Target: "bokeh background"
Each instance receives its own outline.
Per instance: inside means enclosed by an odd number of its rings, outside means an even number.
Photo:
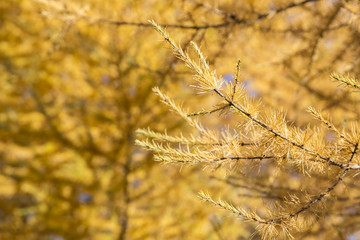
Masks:
[[[237,58],[242,61],[241,80],[250,97],[261,98],[265,107],[281,108],[288,112],[288,120],[300,126],[307,124],[311,116],[304,114],[307,106],[315,104],[339,119],[338,123],[358,121],[360,112],[352,94],[338,90],[338,83],[330,80],[329,74],[335,71],[342,73],[349,72],[355,75],[359,73],[359,52],[358,5],[354,2],[331,1],[231,0],[222,1],[210,0],[199,1],[185,0],[174,1],[142,0],[101,1],[93,0],[2,0],[0,6],[0,239],[37,239],[41,240],[98,239],[249,239],[256,227],[250,224],[241,224],[233,217],[201,202],[197,197],[197,191],[204,190],[229,199],[244,199],[235,201],[243,204],[250,200],[263,204],[261,199],[245,198],[249,185],[229,184],[229,170],[206,169],[202,166],[166,166],[153,161],[151,154],[135,145],[136,130],[150,127],[155,130],[176,134],[180,132],[192,131],[183,120],[166,109],[152,92],[153,86],[159,86],[172,94],[175,99],[183,101],[194,111],[199,111],[215,104],[214,96],[195,95],[190,86],[192,74],[171,52],[148,22],[149,18],[167,26],[168,32],[186,49],[190,41],[198,42],[209,62],[226,81],[233,81]],[[207,125],[221,130],[227,124],[236,124],[236,120],[223,115],[204,119]],[[356,232],[348,235],[356,238]]]

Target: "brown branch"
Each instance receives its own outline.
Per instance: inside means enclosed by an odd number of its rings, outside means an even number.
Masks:
[[[298,215],[308,209],[313,205],[320,201],[332,191],[334,190],[337,185],[341,182],[350,169],[351,168],[347,167],[333,185],[326,190],[325,192],[321,193],[318,197],[311,201],[306,205],[296,212],[291,214],[286,217],[282,217],[277,219],[269,220],[271,221],[262,222],[260,223],[267,224],[280,223],[284,221],[288,220]],[[355,146],[353,151],[349,160],[349,164],[350,164],[354,157],[358,149],[358,144],[359,146],[358,142]]]
[[[212,89],[212,90],[230,105],[236,109],[252,121],[264,129],[278,137],[288,142],[292,145],[298,148],[303,150],[308,153],[325,161],[330,165],[337,166],[341,168],[349,168],[353,170],[360,169],[360,165],[350,166],[349,163],[341,163],[334,160],[329,157],[326,157],[317,152],[310,149],[290,138],[289,138],[281,133],[276,131],[272,128],[252,115],[248,112],[243,109],[238,105],[228,98],[216,87]],[[179,58],[189,65],[190,68],[197,72],[198,77],[205,81],[209,80],[207,78],[201,70],[197,70],[198,67],[194,65],[192,61],[188,58],[181,48],[179,48],[171,41],[166,33],[165,34],[159,25],[152,21],[149,22],[153,25],[170,45],[174,51],[178,54]]]
[[[237,156],[233,156],[231,157],[223,157],[211,160],[196,160],[192,161],[181,159],[172,158],[170,162],[171,163],[188,163],[192,164],[194,163],[215,162],[219,162],[229,160],[257,160],[270,159],[274,159],[278,157],[274,156],[255,156],[247,157]],[[162,161],[161,157],[160,156],[157,160]]]
[[[302,6],[310,2],[316,2],[320,0],[305,0],[298,3],[292,3],[282,8],[277,9],[271,12],[263,14],[257,14],[257,16],[254,22],[261,20],[275,13],[275,14],[280,13],[292,8]],[[241,23],[246,23],[248,22],[247,19],[238,19],[235,13],[227,13],[223,11],[209,6],[201,3],[197,3],[196,1],[191,0],[192,2],[198,6],[201,6],[217,14],[218,14],[222,15],[238,24]]]
[[[321,159],[326,161],[329,165],[334,165],[342,168],[346,168],[353,169],[353,170],[360,169],[360,165],[350,166],[350,161],[348,164],[342,163],[336,161],[331,159],[330,157],[326,157],[305,147],[304,145],[300,144],[294,140],[289,138],[285,136],[281,133],[276,131],[269,126],[264,123],[247,112],[231,100],[228,98],[221,92],[217,89],[214,89],[215,93],[216,93],[232,106],[252,121],[254,122],[266,130],[274,134],[275,136],[280,138],[288,142],[294,146],[299,148],[314,156],[321,158]]]
[[[220,28],[230,25],[233,22],[223,22],[223,23],[204,25],[191,25],[171,24],[159,24],[160,26],[168,28],[175,28],[187,30],[199,30],[203,29]],[[149,23],[137,22],[132,22],[120,21],[104,19],[100,19],[96,22],[102,23],[106,23],[113,24],[117,26],[127,26],[146,27],[153,27],[153,25]]]
[[[230,106],[231,105],[227,104],[226,105],[218,107],[214,109],[205,111],[196,112],[188,114],[186,115],[189,117],[197,116],[202,115],[211,114],[216,112],[219,111],[223,110]]]
[[[240,66],[241,62],[240,59],[238,59],[236,67],[236,72],[234,80],[233,92],[232,93],[231,100],[233,101],[236,91],[236,88],[238,84],[239,74],[240,70]]]
[[[347,85],[348,86],[354,87],[355,88],[360,89],[359,84],[354,80],[356,79],[350,79],[353,81],[345,81],[342,79],[337,75],[332,74],[334,75],[330,76],[335,80]]]
[[[271,12],[263,14],[257,14],[256,18],[250,22],[246,19],[237,18],[235,14],[231,13],[231,14],[226,13],[219,10],[218,11],[222,12],[224,16],[231,21],[226,21],[222,23],[215,24],[199,25],[193,25],[171,24],[159,24],[159,26],[164,27],[171,28],[175,28],[187,30],[196,30],[216,28],[222,28],[228,26],[232,24],[249,24],[251,25],[256,23],[260,20],[265,19],[272,14],[276,13],[280,13],[292,8],[302,6],[308,3],[313,2],[317,2],[320,0],[305,0],[298,3],[292,3],[282,8],[277,9]],[[147,27],[153,27],[152,23],[136,22],[119,21],[113,20],[104,19],[100,19],[96,22],[102,23],[106,23],[113,24],[119,26],[126,26]]]

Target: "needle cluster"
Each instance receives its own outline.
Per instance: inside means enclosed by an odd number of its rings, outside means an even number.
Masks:
[[[284,189],[277,196],[273,206],[262,206],[264,211],[257,211],[235,206],[229,202],[222,200],[216,201],[208,194],[200,192],[199,197],[206,202],[223,209],[235,215],[242,221],[255,222],[263,239],[277,239],[281,236],[292,238],[294,233],[307,231],[315,223],[305,219],[320,219],[331,213],[327,209],[336,203],[338,196],[336,190],[346,177],[350,178],[358,173],[360,166],[359,144],[360,140],[360,126],[355,124],[348,129],[339,130],[331,120],[326,118],[312,106],[307,110],[326,127],[299,127],[288,122],[284,112],[266,108],[262,105],[260,100],[250,97],[244,89],[239,79],[240,61],[236,64],[235,78],[232,82],[225,84],[221,78],[210,67],[198,46],[193,41],[191,45],[197,56],[196,61],[177,44],[161,26],[152,21],[151,23],[162,36],[175,53],[194,73],[195,85],[191,85],[198,92],[216,96],[218,100],[217,106],[213,109],[193,113],[185,111],[183,107],[168,95],[158,88],[153,89],[163,103],[182,118],[192,127],[196,130],[197,135],[183,133],[179,136],[170,136],[166,133],[160,133],[147,129],[138,130],[139,134],[145,136],[146,140],[137,140],[137,144],[153,152],[155,160],[165,163],[174,163],[182,165],[195,164],[202,164],[206,167],[223,167],[229,169],[245,168],[250,165],[254,168],[264,168],[267,176],[275,177],[274,169],[282,169],[283,173],[279,178],[283,181],[292,181],[296,173],[295,180],[302,181],[310,177],[323,177],[327,179],[327,187],[318,188],[310,194],[297,183],[295,188]],[[225,111],[229,115],[237,119],[236,124],[227,126],[224,130],[213,129],[201,123],[201,118],[220,110]],[[360,88],[357,80],[336,74],[332,74],[332,78],[353,88]],[[326,139],[329,131],[337,136],[333,139]],[[278,191],[277,186],[267,186],[268,191]],[[249,182],[253,181],[253,176],[248,178]],[[349,203],[354,199],[348,198]]]

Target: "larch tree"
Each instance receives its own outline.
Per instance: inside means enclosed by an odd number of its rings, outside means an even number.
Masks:
[[[360,167],[359,143],[360,139],[359,114],[359,82],[355,76],[359,74],[359,3],[355,1],[236,1],[219,4],[190,1],[209,14],[221,16],[221,20],[207,18],[205,23],[194,25],[201,29],[205,28],[218,33],[222,31],[229,34],[203,40],[200,47],[194,41],[187,52],[160,24],[150,21],[174,53],[195,76],[189,81],[195,92],[192,100],[188,95],[185,103],[157,87],[153,89],[163,103],[195,130],[174,135],[148,130],[138,132],[147,139],[136,141],[139,145],[154,152],[154,159],[166,164],[195,165],[226,171],[226,178],[212,177],[230,187],[225,194],[220,195],[211,190],[201,191],[198,196],[206,202],[235,216],[241,227],[253,229],[253,237],[265,239],[351,239],[359,236],[359,215],[358,201],[360,194],[357,184]],[[207,96],[209,100],[196,103],[196,98]],[[235,71],[231,71],[229,58],[233,59]]]
[[[0,152],[1,156],[0,239],[39,239],[56,240],[79,239],[215,239],[283,238],[308,239],[350,239],[359,236],[358,176],[359,160],[358,146],[359,138],[359,83],[355,76],[359,75],[359,5],[358,1],[292,0],[188,0],[170,1],[142,0],[132,1],[9,0],[0,2],[0,79],[2,87],[0,98]],[[155,160],[180,166],[163,166],[153,161],[150,151],[143,151],[141,147],[153,150]],[[159,42],[154,26],[166,42]],[[165,104],[157,104],[159,97]],[[136,130],[139,135],[135,146]]]

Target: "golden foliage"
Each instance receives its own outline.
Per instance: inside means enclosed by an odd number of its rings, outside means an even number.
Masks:
[[[104,20],[129,16],[129,9],[138,9],[137,13],[130,13],[134,19],[142,18],[147,9],[146,4],[163,11],[165,20],[172,6],[167,3],[159,4],[145,1],[141,4],[122,1],[31,1],[13,0],[0,3],[1,21],[0,63],[2,92],[1,97],[0,128],[1,180],[0,208],[1,212],[0,239],[169,239],[175,237],[193,239],[206,236],[212,229],[200,230],[210,225],[207,218],[212,209],[201,208],[188,211],[182,211],[187,205],[202,206],[196,198],[197,186],[189,187],[191,182],[206,182],[190,169],[166,169],[153,162],[151,156],[135,146],[135,129],[147,127],[151,122],[154,129],[164,129],[166,123],[173,122],[173,128],[183,125],[166,113],[165,108],[153,104],[156,99],[151,90],[156,84],[169,89],[179,88],[181,75],[173,72],[177,59],[173,57],[166,57],[161,45],[144,41],[145,37],[156,36],[152,29],[133,26],[120,27]],[[185,221],[181,226],[176,226],[178,221]],[[181,195],[187,196],[179,201]]]
[[[347,239],[359,237],[359,190],[357,183],[360,167],[359,90],[359,1],[285,0],[234,0],[220,1],[200,0],[160,1],[146,0],[132,1],[8,0],[0,2],[0,82],[2,87],[0,97],[0,152],[1,156],[0,239],[240,239]],[[159,34],[166,43],[158,42]],[[175,53],[170,54],[165,44]],[[164,166],[152,159],[170,165]]]
[[[157,87],[156,92],[160,95],[161,99],[193,127],[197,129],[198,137],[191,135],[191,140],[181,141],[184,131],[178,138],[177,145],[169,144],[174,142],[150,136],[151,130],[142,133],[153,140],[138,141],[142,146],[149,148],[155,153],[155,159],[169,163],[191,164],[198,163],[218,169],[222,167],[229,169],[227,180],[233,176],[244,175],[238,182],[229,184],[235,186],[245,186],[257,179],[258,186],[265,185],[266,193],[257,197],[257,190],[248,187],[248,197],[265,199],[278,188],[282,190],[281,194],[272,196],[273,200],[266,204],[250,203],[243,199],[238,201],[247,207],[236,207],[232,204],[223,200],[215,201],[207,194],[200,192],[200,198],[235,215],[242,221],[256,222],[258,231],[263,239],[296,238],[331,234],[332,230],[327,228],[330,221],[344,234],[353,235],[354,223],[359,213],[347,214],[347,207],[355,205],[353,195],[358,190],[349,186],[356,181],[357,172],[360,168],[359,145],[359,117],[354,117],[350,127],[346,126],[341,129],[310,106],[307,110],[327,128],[319,128],[312,122],[305,127],[306,121],[295,119],[290,123],[284,111],[279,111],[268,106],[268,92],[271,96],[271,88],[265,89],[266,83],[262,82],[265,105],[261,103],[257,96],[250,97],[243,83],[239,82],[239,61],[233,79],[226,83],[211,69],[197,45],[192,43],[197,56],[192,56],[181,48],[159,24],[150,21],[176,54],[195,74],[195,90],[203,90],[212,98],[218,96],[218,105],[224,111],[224,115],[236,120],[230,121],[225,128],[218,130],[210,125],[206,126],[206,118],[202,124],[198,118],[195,123],[170,97],[163,94]],[[336,69],[334,61],[324,68],[320,66],[321,59],[316,55],[316,51],[324,51],[318,46],[324,34],[332,26],[332,22],[342,22],[340,10],[348,8],[348,3],[339,2],[330,7],[328,19],[321,26],[315,43],[308,39],[311,48],[308,63],[298,62],[308,67],[305,72],[285,62],[281,63],[299,77],[303,73],[304,78],[295,81],[306,89],[301,99],[307,99],[309,94],[315,92],[310,84],[310,75],[315,71],[314,79],[319,79],[321,72]],[[359,98],[355,95],[353,99],[338,99],[336,106],[332,106],[329,112],[343,120],[349,119],[359,109],[351,103]],[[358,88],[356,79],[333,73],[332,78],[354,88]],[[272,17],[283,11],[313,1],[305,1],[276,10]],[[196,112],[190,116],[204,117],[215,112],[215,110]],[[332,102],[331,98],[316,89],[316,93],[325,101]],[[281,82],[271,70],[268,74],[271,78],[270,83]],[[291,113],[297,110],[290,104],[284,103],[283,106]],[[355,32],[349,21],[344,26]],[[326,129],[332,130],[335,136],[331,137]],[[288,61],[293,61],[297,56],[290,55]],[[267,183],[268,181],[277,183],[276,187]],[[356,110],[348,110],[350,105],[354,106]],[[321,229],[322,233],[316,232],[312,229]],[[198,144],[205,140],[209,144]],[[251,169],[258,169],[255,175]],[[263,15],[258,15],[259,22]],[[313,182],[322,183],[314,186]],[[289,87],[281,86],[288,91]],[[341,213],[341,221],[337,215]],[[350,179],[344,184],[346,178]]]

